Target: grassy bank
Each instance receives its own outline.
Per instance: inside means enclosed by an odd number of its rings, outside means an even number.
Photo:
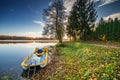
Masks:
[[[86,44],[75,42],[66,42],[64,46],[62,47],[60,47],[58,43],[57,47],[57,51],[60,57],[59,64],[56,65],[58,65],[56,71],[52,73],[54,75],[52,76],[48,76],[47,79],[58,80],[89,80],[112,80],[110,79],[119,80],[120,78],[120,49],[105,48],[92,46]]]
[[[92,44],[97,44],[110,46],[115,46],[120,47],[120,42],[108,41],[79,41],[79,42]]]

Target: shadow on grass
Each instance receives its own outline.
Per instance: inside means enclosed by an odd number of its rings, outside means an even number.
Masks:
[[[61,43],[63,44],[59,43],[55,46],[58,47],[67,47],[67,45],[63,43]]]

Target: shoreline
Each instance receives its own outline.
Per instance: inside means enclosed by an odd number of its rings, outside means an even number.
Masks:
[[[0,40],[0,44],[15,43],[57,43],[59,41],[57,40]]]
[[[119,79],[120,75],[119,74],[120,69],[118,65],[119,65],[119,57],[120,57],[118,53],[120,50],[120,49],[112,48],[100,47],[98,46],[88,45],[84,43],[74,42],[65,42],[63,47],[58,45],[58,44],[55,46],[56,50],[56,54],[53,56],[55,57],[51,63],[47,65],[44,69],[40,70],[34,75],[31,76],[31,79],[34,80],[40,79],[41,80],[68,80],[66,79],[75,80],[84,80],[89,79],[91,80],[106,79],[105,75],[108,75],[107,79]],[[115,71],[118,70],[117,72]]]

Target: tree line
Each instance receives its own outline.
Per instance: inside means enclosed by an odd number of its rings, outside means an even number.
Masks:
[[[53,2],[47,7],[49,8],[44,9],[43,13],[45,24],[46,26],[44,28],[43,35],[46,35],[57,38],[58,39],[60,43],[62,43],[64,35],[65,34],[67,34],[68,37],[73,40],[81,40],[79,39],[86,40],[100,40],[98,39],[111,40],[118,41],[120,37],[118,34],[120,34],[119,27],[120,22],[117,18],[114,20],[110,20],[107,22],[106,22],[102,19],[101,19],[97,28],[96,29],[95,22],[97,18],[97,11],[95,9],[95,5],[93,0],[76,0],[72,7],[72,9],[69,14],[69,15],[67,14],[66,9],[64,6],[64,4],[65,0],[53,0]],[[67,19],[67,23],[65,22]],[[66,25],[68,26],[65,26]]]
[[[106,21],[105,20],[104,21],[102,17],[98,25],[98,26],[95,31],[91,33],[92,38],[99,40],[103,40],[103,37],[105,37],[105,40],[110,41],[120,41],[120,20],[117,19],[119,18],[115,18],[114,20],[110,18]]]
[[[54,38],[50,38],[42,37],[37,37],[35,38],[31,37],[19,36],[12,36],[4,35],[0,35],[0,40],[56,40]]]

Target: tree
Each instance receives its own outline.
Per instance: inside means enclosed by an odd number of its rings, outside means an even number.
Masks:
[[[118,41],[118,40],[120,33],[119,26],[119,22],[118,18],[115,18],[114,23],[115,30],[114,31],[115,34],[113,35],[115,36],[114,40]]]
[[[93,33],[97,34],[97,38],[100,39],[102,37],[106,36],[106,39],[109,41],[119,41],[120,39],[120,35],[119,37],[120,33],[120,29],[119,26],[120,22],[119,24],[120,20],[117,19],[119,18],[115,18],[114,20],[111,18],[110,18],[106,21],[102,20],[104,19],[102,17],[97,28],[96,27],[96,31]],[[101,35],[102,35],[102,36],[101,37]]]
[[[75,28],[75,30],[79,31],[80,32],[79,35],[83,37],[82,38],[85,40],[88,39],[89,36],[91,31],[94,27],[94,23],[96,19],[97,18],[95,8],[94,10],[95,5],[94,7],[94,2],[90,0],[76,0],[76,1],[73,6],[71,13],[72,17],[71,15],[69,19],[71,20],[68,22],[73,22],[68,24],[70,25],[67,27],[71,28],[71,26]],[[76,22],[77,23],[74,22],[75,20]],[[72,18],[73,17],[75,18]]]
[[[54,0],[52,4],[47,7],[49,8],[45,9],[44,10],[43,14],[46,26],[44,28],[43,35],[49,35],[55,37],[59,40],[60,43],[62,43],[62,41],[64,34],[64,24],[66,17],[65,13],[64,0]]]
[[[74,39],[75,40],[77,40],[77,35],[78,37],[80,32],[79,25],[80,25],[78,19],[77,18],[77,14],[76,9],[77,9],[75,5],[76,5],[75,3],[73,7],[72,8],[72,12],[71,10],[70,14],[68,18],[68,22],[69,24],[67,26],[67,31],[68,35]]]

